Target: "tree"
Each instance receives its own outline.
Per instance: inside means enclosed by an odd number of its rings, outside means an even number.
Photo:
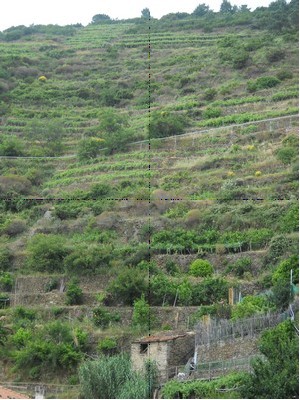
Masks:
[[[252,10],[246,5],[241,5],[238,10],[238,11],[242,13],[246,12],[250,12]]]
[[[63,237],[58,235],[50,234],[49,235],[43,234],[36,234],[29,243],[27,248],[28,252],[27,265],[32,269],[44,272],[55,272],[63,270],[63,263],[64,259],[69,252],[65,246]]]
[[[105,148],[105,140],[100,138],[92,137],[88,138],[85,138],[81,140],[78,144],[78,148],[77,153],[80,160],[86,160],[90,159],[95,158],[97,157],[101,149]]]
[[[209,6],[204,3],[200,4],[199,4],[193,12],[192,14],[196,16],[201,17],[207,14],[210,10]]]
[[[184,133],[184,129],[188,124],[186,117],[174,113],[164,112],[152,112],[151,117],[151,121],[149,128],[149,133],[151,138],[155,138],[164,137],[175,135],[179,135]]]
[[[299,398],[299,368],[298,351],[299,343],[295,328],[290,320],[288,320],[271,329],[264,332],[259,342],[259,349],[265,358],[265,361],[260,358],[252,363],[253,373],[249,375],[247,380],[241,388],[242,398],[281,399],[286,398],[290,399]]]
[[[146,280],[146,273],[135,268],[126,267],[122,271],[114,281],[112,281],[108,288],[108,292],[111,296],[113,298],[114,302],[121,303],[128,305],[132,305],[136,299],[140,298],[142,294],[146,292],[147,287]]]
[[[220,13],[224,14],[227,13],[233,13],[233,8],[231,4],[228,0],[223,0],[220,7]]]
[[[149,8],[144,8],[141,12],[141,18],[150,19],[151,17],[150,11]]]
[[[92,17],[92,23],[96,24],[100,23],[104,21],[110,21],[111,19],[108,15],[104,14],[97,14]]]
[[[151,314],[151,310],[149,305],[145,299],[144,294],[143,294],[141,298],[137,300],[134,301],[134,306],[133,313],[132,322],[134,326],[139,326],[142,328],[146,328],[152,325],[151,320],[152,315]]]
[[[61,154],[64,148],[63,141],[62,141],[65,135],[65,128],[63,124],[63,119],[58,119],[50,120],[47,124],[42,120],[35,118],[26,125],[25,129],[25,133],[28,139],[33,140],[39,141],[44,148],[46,155],[52,156]]]
[[[23,145],[19,139],[15,137],[11,136],[3,136],[0,140],[0,155],[3,156],[23,156],[24,154],[24,150]]]

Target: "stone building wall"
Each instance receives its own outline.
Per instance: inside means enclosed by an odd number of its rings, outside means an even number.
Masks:
[[[258,341],[259,337],[257,335],[256,337],[246,338],[239,338],[234,340],[228,341],[222,341],[209,345],[202,345],[198,346],[197,364],[200,364],[205,362],[212,361],[226,360],[234,358],[241,358],[250,356],[258,353]]]
[[[195,344],[195,334],[189,331],[186,336],[178,338],[174,340],[170,343],[169,349],[168,366],[177,366],[185,364],[194,354]]]
[[[144,364],[149,358],[156,362],[161,378],[165,378],[165,376],[167,369],[169,349],[171,343],[166,341],[167,342],[157,342],[149,343],[148,346],[147,351],[141,353],[141,343],[132,343],[131,350],[131,358],[133,366],[135,370],[141,370],[144,368]]]

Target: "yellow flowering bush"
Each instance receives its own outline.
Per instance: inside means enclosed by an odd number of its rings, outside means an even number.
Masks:
[[[46,76],[43,75],[38,78],[38,79],[40,82],[44,82],[48,80],[47,79]]]

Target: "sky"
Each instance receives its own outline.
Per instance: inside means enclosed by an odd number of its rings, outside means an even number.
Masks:
[[[124,19],[137,17],[141,17],[141,10],[146,7],[150,9],[151,14],[155,19],[172,12],[186,12],[191,13],[198,5],[203,3],[207,4],[215,11],[219,11],[222,0],[128,0],[0,0],[0,32],[12,26],[23,25],[28,26],[32,24],[54,24],[63,25],[80,23],[86,25],[90,23],[94,15],[99,14],[107,14],[113,19]],[[231,0],[230,4],[239,6],[246,3],[251,10],[263,6],[268,6],[272,0]]]

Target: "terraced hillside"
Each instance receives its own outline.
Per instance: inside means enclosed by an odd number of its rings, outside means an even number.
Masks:
[[[0,354],[3,371],[0,380],[26,380],[78,384],[77,368],[87,357],[127,350],[132,339],[149,332],[149,314],[151,309],[150,331],[192,328],[195,322],[205,314],[219,317],[236,318],[288,307],[290,295],[279,290],[288,286],[290,269],[294,269],[294,283],[297,284],[298,202],[298,45],[295,33],[273,35],[268,31],[244,25],[216,28],[209,32],[191,19],[186,25],[178,22],[178,29],[167,30],[165,24],[155,20],[149,37],[149,21],[124,21],[99,25],[60,27],[40,27],[12,41],[4,34],[0,43],[0,106],[2,114],[0,129],[0,232],[1,236],[0,253],[1,323]],[[228,290],[232,286],[245,298],[244,303],[228,305]],[[52,343],[60,349],[55,354]]]

